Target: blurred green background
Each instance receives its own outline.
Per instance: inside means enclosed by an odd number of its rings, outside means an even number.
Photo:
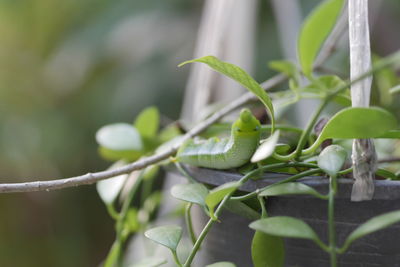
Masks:
[[[167,118],[178,119],[187,75],[189,68],[177,69],[177,64],[192,57],[203,0],[169,0],[158,1],[122,0],[1,0],[0,8],[0,182],[16,182],[74,176],[87,172],[105,169],[110,164],[99,158],[94,136],[97,129],[106,124],[114,122],[131,122],[141,109],[155,104]],[[113,221],[109,217],[93,185],[59,191],[23,194],[0,195],[0,266],[96,266],[103,260],[114,239]],[[279,58],[281,53],[271,5],[263,0],[259,7],[259,20],[255,78],[261,81],[269,77],[271,72],[266,69],[266,61]],[[400,47],[399,34],[384,38],[400,26],[400,3],[396,0],[391,0],[384,3],[375,30],[376,39],[372,38],[374,48],[383,55]],[[317,0],[301,1],[304,15],[318,2]]]
[[[13,0],[0,2],[0,182],[16,182],[74,176],[90,171],[103,170],[110,164],[99,157],[94,136],[98,128],[110,122],[131,122],[140,110],[150,105],[156,105],[166,116],[176,119],[179,113],[187,69],[177,70],[177,64],[191,56],[202,1],[170,0],[166,1],[98,0]],[[94,185],[54,192],[5,195],[0,195],[0,266],[96,266],[104,259],[114,239],[114,226],[97,194]]]

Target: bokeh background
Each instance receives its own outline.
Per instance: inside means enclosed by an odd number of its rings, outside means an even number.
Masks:
[[[142,108],[152,105],[157,106],[166,119],[178,120],[189,68],[176,68],[179,63],[192,57],[203,4],[203,0],[113,0],[1,0],[0,5],[0,182],[19,182],[33,180],[44,180],[77,175],[90,171],[104,170],[110,163],[99,158],[94,136],[97,129],[106,124],[114,122],[131,122]],[[0,195],[0,266],[18,267],[23,266],[97,266],[105,256],[114,239],[114,226],[97,194],[94,185],[52,192]],[[259,1],[254,76],[261,82],[273,73],[266,68],[266,61],[281,58],[282,52],[274,19],[274,14],[269,1]],[[396,0],[384,0],[373,22],[371,41],[376,54],[385,55],[400,48],[400,2]],[[304,16],[319,1],[315,0],[301,0],[301,6]],[[347,66],[343,56],[343,70]],[[397,103],[391,103],[393,109]]]

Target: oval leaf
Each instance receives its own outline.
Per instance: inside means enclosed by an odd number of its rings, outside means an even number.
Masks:
[[[111,124],[103,127],[98,130],[96,134],[96,139],[99,144],[103,147],[107,149],[119,151],[123,151],[132,150],[138,151],[142,150],[143,146],[141,138],[139,132],[132,126],[126,123],[114,123],[116,124]]]
[[[255,230],[260,231],[264,233],[276,236],[291,238],[295,238],[308,239],[312,240],[316,242],[320,242],[319,238],[311,227],[307,224],[301,220],[292,217],[282,216],[277,216],[275,217],[267,218],[258,220],[251,223],[249,227]]]
[[[128,176],[128,174],[122,174],[108,179],[97,182],[96,187],[98,194],[105,204],[110,204],[114,202],[114,201],[118,196]],[[120,167],[124,165],[125,164],[123,161],[119,161],[112,165],[108,170],[112,170]]]
[[[300,64],[304,74],[309,77],[312,72],[314,62],[321,47],[331,31],[335,24],[338,16],[343,6],[343,0],[330,0],[328,1],[324,1],[316,8],[313,11],[306,19],[300,32],[298,44],[298,48]]]
[[[226,196],[237,190],[237,189],[240,185],[240,183],[238,182],[231,182],[227,183],[217,187],[210,191],[205,200],[205,202],[208,208],[209,208],[210,215],[214,220],[218,219],[214,216],[214,209],[223,199]]]
[[[191,184],[182,184],[176,185],[171,188],[171,195],[176,198],[185,201],[201,205],[201,206],[205,206],[205,199],[209,192],[207,188],[202,184],[198,183],[193,183]]]
[[[214,263],[206,266],[207,267],[236,267],[236,265],[230,262],[216,262],[218,263]]]
[[[256,231],[253,238],[252,243],[251,249],[252,259],[254,267],[279,267],[284,266],[284,256],[285,252],[284,247],[284,240],[280,237],[269,235],[259,231]]]
[[[322,195],[319,193],[314,189],[307,185],[301,183],[291,182],[290,183],[286,183],[274,185],[269,187],[262,191],[259,195],[262,196],[268,196],[289,195],[296,195],[303,194],[312,195],[318,198],[325,199],[326,199],[326,196]]]
[[[300,77],[300,73],[297,67],[293,62],[285,60],[276,60],[274,61],[270,61],[268,64],[269,68],[270,68],[277,71],[282,73],[289,77],[291,82],[293,83],[293,86],[291,86],[291,89],[296,89],[294,88],[298,87]]]
[[[339,251],[344,252],[349,247],[351,243],[360,238],[367,235],[372,233],[383,229],[386,228],[395,223],[400,222],[400,211],[395,211],[387,213],[377,216],[369,220],[354,230],[347,238],[345,242],[343,247]]]
[[[171,124],[162,129],[159,134],[159,139],[160,143],[163,143],[168,141],[178,136],[182,135],[182,133],[178,126],[174,124]]]
[[[144,233],[146,237],[153,241],[162,245],[172,250],[172,251],[176,251],[176,249],[178,245],[182,235],[182,228],[178,226],[174,225],[169,225],[171,226],[163,226],[154,228],[149,230]]]
[[[143,155],[143,151],[127,150],[113,150],[100,146],[99,149],[99,153],[103,158],[107,160],[114,161],[121,160],[134,161],[138,159]]]
[[[375,107],[366,108],[362,107],[353,107],[344,109],[337,113],[331,118],[323,129],[316,142],[318,146],[325,140],[330,138],[347,139],[375,138],[381,136],[391,130],[395,129],[397,126],[397,122],[394,116],[386,110]]]
[[[301,97],[308,98],[324,98],[327,92],[332,92],[337,88],[345,86],[346,83],[340,77],[333,75],[326,75],[315,78],[313,82],[307,86],[299,90]],[[351,106],[351,98],[349,89],[344,90],[346,91],[340,93],[334,97],[333,101],[346,107]]]
[[[336,176],[343,166],[347,157],[347,153],[345,149],[338,145],[330,145],[323,150],[318,157],[318,166],[326,173],[331,176]]]
[[[275,148],[278,142],[279,138],[280,131],[278,130],[271,135],[268,139],[264,140],[253,155],[251,159],[251,162],[255,163],[265,159],[271,156],[275,150]]]
[[[246,204],[241,201],[237,200],[233,200],[231,199],[225,203],[224,208],[230,211],[231,212],[241,216],[242,217],[247,218],[251,220],[255,220],[260,218],[260,214],[255,210]]]
[[[183,62],[178,66],[182,66],[186,64],[191,63],[197,62],[204,63],[216,71],[225,75],[231,78],[239,83],[247,89],[256,95],[265,106],[269,113],[271,120],[272,128],[272,132],[274,129],[275,121],[273,105],[271,100],[267,93],[262,88],[252,77],[239,67],[230,63],[224,62],[213,56],[206,56],[201,58],[191,60]]]
[[[138,130],[142,137],[148,138],[152,138],[156,136],[159,127],[159,123],[160,117],[158,109],[155,107],[149,107],[145,109],[137,116],[137,117],[134,123],[135,128]]]
[[[392,172],[381,168],[378,168],[376,172],[376,175],[383,177],[387,179],[394,180],[398,180],[398,178],[395,173]]]

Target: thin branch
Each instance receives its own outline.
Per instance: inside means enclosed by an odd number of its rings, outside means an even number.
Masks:
[[[142,169],[148,166],[159,162],[175,154],[180,145],[187,140],[197,135],[214,123],[216,122],[226,115],[247,103],[255,97],[252,93],[246,93],[235,100],[196,126],[184,135],[180,142],[170,149],[164,152],[143,158],[137,161],[119,168],[117,169],[102,171],[94,173],[88,173],[84,175],[69,178],[54,180],[18,183],[0,184],[0,193],[34,192],[35,191],[47,191],[92,184],[102,180],[122,174],[129,173],[136,170]],[[277,75],[261,84],[265,90],[272,88],[287,79],[284,75]]]
[[[400,157],[391,157],[393,158],[388,158],[380,159],[379,158],[378,163],[389,163],[400,162]]]

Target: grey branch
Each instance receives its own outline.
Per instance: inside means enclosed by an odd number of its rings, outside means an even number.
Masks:
[[[221,118],[255,98],[255,97],[251,92],[243,94],[243,95],[221,109],[186,133],[179,143],[178,143],[172,148],[164,152],[150,156],[116,169],[97,172],[69,178],[53,180],[18,183],[0,184],[0,193],[34,192],[35,191],[47,191],[96,183],[101,180],[113,177],[122,174],[129,173],[136,170],[142,169],[148,166],[159,162],[175,154],[180,145],[187,140],[197,135],[214,123],[221,119]],[[284,75],[276,75],[260,85],[266,90],[272,88],[287,79]]]

